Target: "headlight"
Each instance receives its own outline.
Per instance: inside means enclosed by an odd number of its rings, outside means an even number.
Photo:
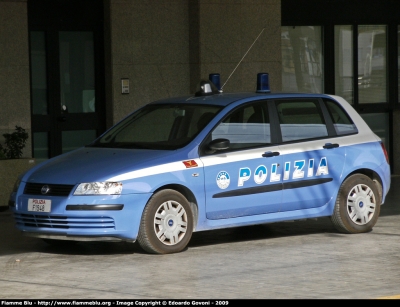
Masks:
[[[120,195],[122,191],[122,183],[120,182],[92,182],[90,183],[81,183],[77,188],[74,193],[74,195]]]

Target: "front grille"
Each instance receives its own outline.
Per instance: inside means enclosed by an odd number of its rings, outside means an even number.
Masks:
[[[49,188],[49,192],[44,195],[49,196],[68,196],[71,192],[74,186],[74,185],[49,184],[39,183],[27,183],[24,190],[24,194],[35,195],[42,195],[41,190],[44,185],[47,185]]]
[[[42,228],[57,229],[85,229],[83,228],[92,229],[115,229],[115,225],[114,220],[110,217],[75,217],[61,216],[43,215],[23,214],[15,213],[14,216],[17,225],[28,227]]]

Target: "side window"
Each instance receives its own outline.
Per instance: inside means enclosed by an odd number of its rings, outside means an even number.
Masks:
[[[287,100],[276,102],[282,137],[282,142],[288,142],[297,140],[310,139],[328,136],[328,132],[319,104],[317,100],[303,101],[294,101]]]
[[[324,101],[326,105],[332,119],[333,124],[337,134],[340,135],[353,134],[358,132],[357,128],[348,115],[337,103],[331,100],[325,99],[324,100]]]
[[[269,117],[266,104],[262,106],[262,102],[244,106],[234,111],[230,114],[216,127],[212,133],[212,140],[219,138],[230,139],[230,149],[240,149],[249,148],[257,146],[267,145],[271,142]]]

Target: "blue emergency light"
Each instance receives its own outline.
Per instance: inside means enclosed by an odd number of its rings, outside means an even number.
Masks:
[[[220,74],[216,73],[213,73],[209,74],[209,80],[215,85],[219,92],[221,90],[220,79]]]
[[[259,93],[270,93],[269,76],[269,74],[267,73],[258,73],[257,76],[257,88],[256,92]]]

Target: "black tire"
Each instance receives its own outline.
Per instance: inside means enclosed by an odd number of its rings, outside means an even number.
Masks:
[[[151,197],[144,209],[140,224],[139,233],[137,240],[140,246],[147,252],[155,254],[161,254],[176,253],[182,251],[187,245],[191,238],[193,230],[193,217],[189,202],[182,194],[174,190],[162,190]]]
[[[381,200],[378,188],[370,178],[361,174],[355,174],[346,179],[342,184],[339,190],[333,214],[331,219],[335,227],[339,232],[346,233],[362,233],[371,231],[378,219],[380,212]]]

